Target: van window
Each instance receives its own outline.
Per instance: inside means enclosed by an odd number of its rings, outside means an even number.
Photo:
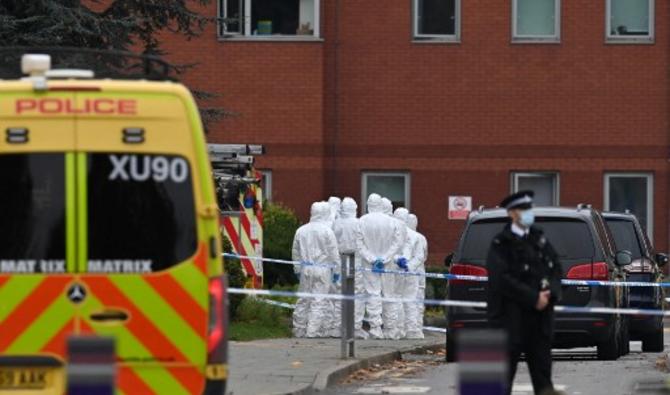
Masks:
[[[65,234],[65,155],[61,153],[33,153],[29,154],[0,154],[0,274],[40,273],[44,272],[57,273],[65,271]]]
[[[564,259],[591,259],[594,255],[594,248],[591,233],[587,224],[583,221],[566,218],[540,218],[536,221],[538,226],[543,230],[546,236],[560,257]],[[508,223],[508,219],[496,219],[476,222],[469,226],[464,241],[460,260],[466,263],[484,263],[493,239],[504,227]]]
[[[624,220],[610,219],[605,220],[613,236],[617,251],[618,250],[627,250],[631,252],[633,259],[640,259],[642,256],[641,242],[638,237],[633,221]]]
[[[102,153],[88,154],[88,215],[89,249],[88,272],[113,272],[132,273],[155,272],[167,269],[190,258],[196,251],[197,237],[194,196],[191,169],[187,160],[179,156]]]

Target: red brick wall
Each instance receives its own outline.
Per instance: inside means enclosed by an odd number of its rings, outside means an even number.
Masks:
[[[560,44],[510,44],[510,1],[463,0],[461,44],[411,43],[411,0],[386,0],[382,4],[366,0],[340,0],[338,13],[335,0],[322,0],[324,43],[288,43],[220,42],[212,28],[199,39],[185,43],[170,38],[168,46],[175,59],[201,62],[199,68],[187,74],[188,85],[223,94],[218,103],[240,115],[218,124],[210,134],[211,141],[265,143],[269,153],[258,165],[273,169],[274,199],[289,204],[306,220],[310,202],[333,193],[360,199],[361,171],[386,169],[411,172],[411,209],[419,215],[420,229],[429,238],[432,262],[438,262],[455,247],[463,222],[447,221],[447,199],[450,194],[473,195],[475,205],[495,205],[510,189],[510,171],[560,171],[561,204],[572,205],[582,202],[602,207],[604,171],[646,171],[655,173],[655,242],[660,250],[668,249],[668,72],[670,3],[656,1],[656,42],[652,45],[617,45],[604,43],[605,0],[562,2],[562,39]]]

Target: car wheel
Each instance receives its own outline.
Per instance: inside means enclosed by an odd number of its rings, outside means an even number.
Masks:
[[[620,344],[621,356],[629,355],[630,351],[630,326],[629,321],[627,317],[625,317],[622,323],[623,325],[621,333],[621,346]]]
[[[652,334],[647,335],[643,338],[642,349],[643,352],[660,352],[664,351],[664,330],[662,326],[655,330]]]
[[[621,329],[619,318],[615,322],[615,328],[607,339],[603,342],[597,345],[597,356],[599,360],[617,360],[620,355]]]
[[[455,335],[452,333],[448,332],[446,338],[446,361],[447,363],[456,362],[456,358],[455,339],[454,340]]]

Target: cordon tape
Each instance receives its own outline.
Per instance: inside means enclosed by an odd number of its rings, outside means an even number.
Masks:
[[[476,282],[487,282],[489,277],[483,276],[475,276],[433,273],[428,273],[420,271],[403,271],[382,269],[380,270],[365,268],[357,268],[356,271],[370,272],[382,274],[388,274],[417,276],[436,279],[449,280],[456,280]],[[584,280],[579,280],[563,279],[561,284],[575,286],[595,286],[626,287],[645,287],[670,288],[670,282],[630,282],[622,281],[618,282],[612,281]],[[341,266],[334,264],[317,264],[306,262],[292,261],[240,255],[226,253],[222,255],[228,258],[247,259],[279,264],[309,267],[339,268]]]
[[[421,300],[416,299],[396,298],[381,297],[366,295],[317,294],[313,293],[266,290],[245,289],[237,288],[231,288],[227,291],[232,294],[238,294],[270,297],[275,296],[319,299],[340,300],[360,300],[367,301],[372,300],[390,303],[414,303],[434,306],[455,307],[466,307],[486,309],[486,302],[447,300],[433,300],[429,299]],[[597,307],[561,306],[555,306],[553,311],[564,313],[589,314],[612,314],[646,316],[670,316],[670,311],[646,309],[615,308]]]

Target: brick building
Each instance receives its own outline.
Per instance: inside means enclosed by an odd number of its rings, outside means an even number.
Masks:
[[[212,142],[265,143],[268,153],[258,164],[268,172],[272,200],[286,203],[307,220],[310,203],[333,194],[361,199],[369,192],[379,190],[418,214],[420,230],[428,236],[433,264],[454,248],[463,222],[446,219],[449,195],[472,195],[474,206],[493,206],[513,188],[535,187],[543,203],[571,206],[588,202],[599,208],[632,209],[642,217],[660,250],[668,249],[668,92],[670,2],[649,0],[383,0],[215,0],[202,13],[227,18],[225,23],[211,27],[199,38],[189,42],[166,36],[166,46],[175,60],[200,62],[200,66],[185,79],[191,87],[222,93],[219,104],[240,115],[217,124],[208,136]]]

